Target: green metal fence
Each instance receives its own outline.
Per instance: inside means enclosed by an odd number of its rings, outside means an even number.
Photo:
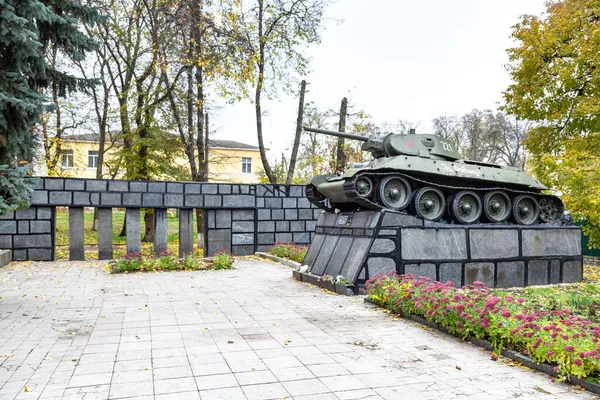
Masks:
[[[600,249],[590,249],[588,245],[589,243],[589,238],[588,236],[584,234],[583,237],[582,248],[583,246],[583,255],[585,256],[596,257],[600,257]],[[582,226],[586,225],[586,222],[581,222],[577,225]]]

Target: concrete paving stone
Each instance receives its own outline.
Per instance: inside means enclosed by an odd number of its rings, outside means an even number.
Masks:
[[[331,363],[327,364],[308,365],[307,367],[315,376],[320,378],[323,377],[346,375],[351,374],[348,370],[341,365],[336,363]]]
[[[70,388],[74,387],[91,386],[106,384],[110,383],[112,376],[112,372],[108,372],[106,373],[100,373],[83,375],[73,376],[69,381],[68,387]]]
[[[341,400],[353,400],[364,399],[373,400],[378,399],[376,400],[382,399],[374,390],[370,389],[362,389],[358,390],[351,390],[345,391],[335,392],[336,397]]]
[[[158,380],[154,380],[154,390],[155,394],[162,394],[184,392],[192,391],[197,390],[195,379],[192,377],[187,377],[183,378],[179,378]]]
[[[268,384],[262,384],[256,385],[242,386],[242,389],[248,400],[259,400],[276,399],[280,399],[284,398],[290,395],[280,383],[270,383]]]
[[[149,367],[148,369],[119,372],[113,373],[111,384],[115,384],[135,382],[147,381],[150,385],[153,377],[153,372]]]
[[[169,379],[189,377],[193,376],[191,366],[177,366],[179,367],[156,368],[152,370],[153,376],[155,380]]]
[[[178,356],[174,357],[153,358],[153,368],[164,368],[169,367],[184,366],[189,364],[188,358],[185,356]]]
[[[136,396],[154,396],[154,389],[153,385],[146,381],[141,382],[124,383],[116,384],[111,384],[110,389],[109,395],[109,399],[113,399],[130,398]]]
[[[237,387],[228,388],[207,390],[202,390],[199,392],[201,400],[246,400],[247,398],[241,388]]]
[[[270,383],[274,383],[279,381],[272,372],[267,370],[263,370],[261,371],[254,371],[235,373],[235,377],[240,385],[248,385]]]
[[[337,391],[357,389],[364,389],[368,387],[359,379],[355,376],[351,375],[340,375],[342,376],[323,377],[319,379],[332,391]]]
[[[282,382],[282,384],[287,391],[288,391],[290,395],[296,397],[296,396],[309,395],[321,394],[331,392],[326,386],[322,384],[320,380],[315,378],[316,379],[310,379],[298,380],[286,382]]]
[[[232,373],[224,374],[196,377],[195,379],[198,390],[216,389],[220,388],[235,387],[239,386],[237,381]]]
[[[192,371],[194,376],[200,376],[215,375],[228,373],[232,372],[227,363],[223,362],[218,363],[204,364],[191,364]]]
[[[200,400],[200,394],[196,391],[189,391],[187,392],[183,392],[163,394],[159,394],[154,396],[154,400]]]

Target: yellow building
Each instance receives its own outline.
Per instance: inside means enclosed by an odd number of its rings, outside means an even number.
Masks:
[[[263,169],[259,149],[259,147],[231,140],[209,139],[209,182],[258,183],[259,179],[259,171]],[[85,178],[95,178],[98,159],[99,142],[96,135],[75,135],[62,138],[61,175],[65,176]],[[189,162],[184,156],[175,159],[174,163],[189,172]],[[109,148],[105,153],[105,162],[110,161],[115,154],[115,150]],[[119,174],[115,177],[119,178],[123,174]]]

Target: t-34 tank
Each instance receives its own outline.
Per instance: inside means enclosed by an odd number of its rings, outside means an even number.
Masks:
[[[524,171],[517,168],[463,159],[451,142],[435,135],[427,134],[415,134],[413,129],[409,134],[388,134],[381,138],[365,137],[339,132],[303,127],[307,131],[362,141],[362,150],[371,152],[374,158],[367,163],[353,164],[342,174],[335,176],[319,175],[314,177],[306,189],[308,199],[318,207],[330,211],[337,209],[349,211],[361,208],[374,209],[382,208],[406,212],[424,219],[434,221],[443,220],[461,224],[510,222],[525,225],[551,222],[561,218],[565,207],[558,197],[543,193],[549,189]]]

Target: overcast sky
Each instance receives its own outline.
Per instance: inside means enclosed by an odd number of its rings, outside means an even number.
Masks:
[[[432,119],[441,115],[461,115],[473,109],[495,109],[502,101],[502,92],[510,82],[505,66],[508,61],[505,49],[513,45],[510,38],[511,28],[523,14],[540,14],[544,9],[544,0],[420,0],[341,0],[327,9],[327,15],[340,21],[328,21],[322,34],[322,43],[309,49],[311,73],[306,77],[308,88],[306,99],[322,109],[338,109],[341,98],[347,95],[351,102],[371,115],[374,123],[391,122],[401,119],[421,122],[421,134],[430,129]],[[288,147],[293,138],[297,108],[297,98],[281,96],[278,101],[265,101],[264,131],[267,148],[278,155]],[[211,120],[212,127],[218,130],[215,138],[236,140],[251,144],[257,144],[253,104],[246,102],[222,108]]]

